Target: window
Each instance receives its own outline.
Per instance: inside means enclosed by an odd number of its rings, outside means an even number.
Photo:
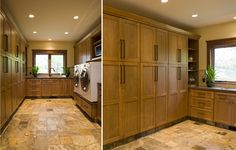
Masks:
[[[33,50],[33,66],[38,66],[39,68],[39,74],[61,74],[63,73],[63,69],[66,65],[66,51],[58,50],[46,51],[48,50]]]
[[[231,38],[233,39],[227,39],[211,41],[207,41],[208,53],[208,58],[207,60],[209,65],[213,66],[216,71],[216,81],[225,82],[236,82],[236,38]]]

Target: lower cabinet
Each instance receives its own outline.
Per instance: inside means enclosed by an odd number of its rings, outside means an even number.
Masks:
[[[38,97],[43,96],[41,97],[48,96],[72,96],[73,87],[72,86],[72,80],[70,79],[39,79],[35,78],[37,79],[27,79],[27,96],[33,96]]]
[[[222,123],[227,125],[234,126],[236,127],[236,94],[225,93],[221,92],[216,92],[215,95],[215,103],[214,120],[215,122]]]
[[[74,93],[74,99],[77,105],[92,119],[95,120],[97,116],[97,102],[90,102],[87,100],[83,98],[83,97],[76,93]]]

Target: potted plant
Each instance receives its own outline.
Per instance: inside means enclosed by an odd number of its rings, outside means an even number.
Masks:
[[[65,68],[64,66],[63,71],[67,78],[68,77],[70,76],[70,68],[66,67]]]
[[[213,87],[214,85],[215,80],[216,76],[216,73],[213,67],[209,66],[208,67],[205,71],[205,75],[204,73],[205,76],[207,87]]]
[[[33,68],[32,66],[32,73],[34,77],[38,77],[37,76],[39,70],[39,67],[38,66],[34,66]]]

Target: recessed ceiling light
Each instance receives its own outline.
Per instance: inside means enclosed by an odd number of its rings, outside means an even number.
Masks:
[[[34,18],[35,16],[33,14],[29,14],[28,18],[29,17],[30,18]]]
[[[49,38],[48,40],[51,41],[53,39]]]
[[[198,14],[193,14],[192,17],[194,18],[198,17]]]
[[[38,31],[33,31],[33,34],[36,34],[37,32]]]
[[[162,3],[167,3],[169,1],[167,0],[161,0]]]
[[[232,18],[235,19],[236,19],[236,15],[235,17]]]
[[[73,19],[77,20],[78,18],[79,20],[79,16],[74,16]]]
[[[65,32],[65,34],[70,34],[67,32]]]

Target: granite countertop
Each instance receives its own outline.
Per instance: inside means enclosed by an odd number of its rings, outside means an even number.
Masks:
[[[71,76],[67,78],[66,76],[54,76],[56,75],[49,77],[51,76],[40,76],[36,77],[30,76],[26,76],[26,79],[73,79],[73,77]]]
[[[192,85],[188,87],[191,89],[193,89],[206,90],[217,91],[228,92],[232,92],[236,93],[236,88],[231,88],[217,87],[213,87],[199,86]]]

